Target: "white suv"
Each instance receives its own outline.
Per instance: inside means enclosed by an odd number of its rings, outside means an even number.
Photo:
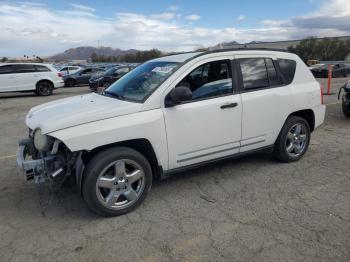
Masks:
[[[9,63],[7,64],[0,64],[0,92],[19,92],[34,91],[37,95],[46,96],[51,95],[54,89],[64,86],[64,82],[62,78],[62,74],[57,71],[53,66],[47,64],[33,63]]]
[[[164,57],[147,62],[127,74],[108,88],[103,94],[91,94],[63,99],[35,107],[27,114],[26,123],[29,128],[29,138],[20,141],[17,156],[18,165],[23,168],[27,180],[33,179],[37,182],[47,180],[58,184],[70,177],[75,179],[80,192],[90,208],[101,215],[119,215],[129,212],[144,200],[154,178],[164,178],[173,173],[218,160],[268,149],[272,149],[278,159],[287,162],[299,160],[308,149],[311,132],[324,122],[325,113],[320,86],[301,59],[294,54],[269,50],[239,50],[187,53]],[[27,155],[32,156],[33,160],[26,160]]]

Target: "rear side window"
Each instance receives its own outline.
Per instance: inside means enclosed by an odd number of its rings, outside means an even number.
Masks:
[[[267,71],[264,58],[242,58],[244,59],[239,59],[239,61],[241,68],[243,80],[244,89],[250,90],[248,89],[264,88],[269,86],[269,83]]]
[[[25,64],[16,64],[18,65],[13,65],[13,66],[15,69],[16,73],[31,73],[36,72],[36,70],[34,66],[35,65]]]
[[[9,74],[14,73],[14,71],[11,65],[3,65],[5,66],[0,66],[0,74]]]
[[[245,58],[243,59],[239,59],[243,80],[244,89],[248,90],[253,89],[257,89],[271,87],[281,86],[282,80],[276,70],[274,62],[271,58]]]
[[[293,81],[296,69],[296,63],[294,60],[286,59],[278,59],[279,66],[282,74],[283,74],[285,81],[287,85],[291,83]]]
[[[48,67],[40,65],[35,65],[36,71],[39,72],[47,72],[51,71]]]

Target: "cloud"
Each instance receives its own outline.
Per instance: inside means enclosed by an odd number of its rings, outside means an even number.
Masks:
[[[177,5],[172,5],[168,7],[168,10],[173,11],[175,11],[179,10],[179,6]]]
[[[194,14],[186,16],[186,19],[190,21],[196,21],[200,19],[201,17],[199,15]]]
[[[151,15],[151,19],[152,18],[160,20],[172,20],[176,15],[175,13],[165,12],[164,13],[153,15]]]
[[[93,8],[70,5],[66,10],[56,10],[46,5],[38,5],[30,3],[10,3],[0,2],[0,56],[20,56],[24,54],[51,55],[73,47],[82,46],[94,46],[101,45],[124,49],[134,48],[143,50],[153,48],[158,48],[165,51],[190,51],[203,46],[212,46],[222,42],[230,42],[234,40],[243,43],[253,41],[271,41],[297,39],[312,35],[323,36],[336,36],[350,34],[350,22],[348,13],[350,14],[350,2],[338,0],[331,0],[322,3],[319,8],[312,13],[297,17],[281,20],[264,20],[256,28],[244,29],[232,27],[225,27],[219,28],[194,25],[187,22],[198,20],[200,16],[194,15],[181,17],[177,12],[168,12],[150,15],[145,15],[134,13],[118,13],[108,17],[100,17]],[[341,10],[336,15],[333,10]],[[332,11],[328,10],[327,5]]]
[[[246,19],[246,16],[244,15],[240,15],[237,17],[237,21],[242,21]]]
[[[69,5],[74,8],[82,11],[89,12],[94,12],[95,10],[95,9],[89,6],[78,4],[74,3],[70,3]]]

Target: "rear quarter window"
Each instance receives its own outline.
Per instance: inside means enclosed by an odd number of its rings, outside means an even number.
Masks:
[[[293,80],[295,75],[296,67],[296,61],[288,59],[278,59],[279,66],[282,74],[284,78],[287,85],[291,83],[292,83]]]
[[[36,71],[39,72],[47,72],[51,71],[48,67],[41,65],[35,65]]]

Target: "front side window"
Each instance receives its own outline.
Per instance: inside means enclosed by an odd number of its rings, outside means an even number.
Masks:
[[[200,66],[195,69],[179,82],[176,87],[187,87],[191,89],[192,93],[192,101],[225,95],[233,93],[232,80],[230,65],[230,60],[222,60],[208,63]]]
[[[129,73],[125,75],[107,89],[104,94],[108,96],[115,97],[119,99],[130,101],[138,102],[142,102],[150,96],[154,90],[156,90],[176,69],[180,64],[175,62],[155,61],[151,61],[143,64],[139,66],[133,70]]]
[[[0,66],[0,74],[9,74],[14,73],[13,67],[10,65],[3,65],[5,66]]]

